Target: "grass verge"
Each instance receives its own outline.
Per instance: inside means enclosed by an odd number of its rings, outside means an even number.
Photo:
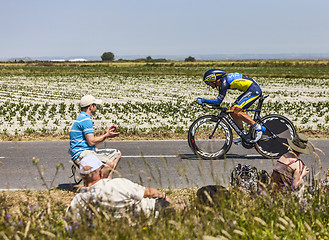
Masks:
[[[92,208],[86,211],[78,218],[70,213],[66,214],[65,209],[73,197],[74,193],[60,190],[36,191],[1,192],[0,235],[2,239],[109,239],[217,239],[328,239],[329,231],[329,218],[328,214],[329,196],[326,191],[313,190],[303,197],[299,198],[292,194],[274,195],[270,192],[263,192],[255,194],[247,194],[239,190],[231,190],[224,196],[217,198],[213,205],[200,204],[196,197],[196,189],[182,189],[180,190],[167,190],[167,194],[176,202],[189,202],[188,206],[183,210],[168,209],[156,219],[146,219],[142,216],[132,216],[128,215],[124,218],[114,218],[108,209],[100,208]]]

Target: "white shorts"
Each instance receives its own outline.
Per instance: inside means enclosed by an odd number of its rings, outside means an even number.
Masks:
[[[90,154],[92,154],[96,155],[99,159],[100,160],[104,163],[106,163],[108,160],[113,161],[117,158],[118,154],[118,150],[116,149],[96,149],[95,151],[91,150],[86,150],[82,151],[77,160],[80,161],[86,156]]]

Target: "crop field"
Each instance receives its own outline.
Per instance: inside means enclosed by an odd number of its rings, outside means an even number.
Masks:
[[[34,134],[48,134],[67,135],[80,110],[78,104],[81,97],[86,94],[91,94],[103,100],[104,104],[99,107],[98,112],[94,117],[94,124],[96,129],[103,129],[105,125],[116,124],[122,133],[146,133],[160,131],[166,131],[176,133],[185,133],[191,124],[197,117],[211,111],[203,109],[192,101],[198,97],[216,98],[219,92],[210,88],[201,81],[203,72],[212,67],[221,63],[198,65],[175,66],[174,63],[163,65],[143,65],[137,64],[130,66],[123,63],[118,65],[69,65],[61,66],[27,65],[13,64],[0,66],[0,134],[15,136]],[[282,67],[249,65],[248,62],[236,67],[227,66],[228,70],[248,74],[256,80],[261,86],[264,94],[271,95],[265,101],[263,107],[263,115],[273,113],[281,114],[291,119],[298,129],[329,130],[329,78],[327,74],[327,66],[317,65],[294,67],[289,65],[285,73],[291,76],[284,76]],[[241,92],[235,91],[229,91],[223,103],[228,107]],[[300,68],[304,68],[307,77],[300,76]],[[309,77],[313,70],[317,78]],[[321,69],[325,69],[321,76]]]

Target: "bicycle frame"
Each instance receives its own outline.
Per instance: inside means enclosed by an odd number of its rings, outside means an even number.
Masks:
[[[234,111],[230,110],[228,112],[226,108],[219,108],[221,109],[221,113],[219,115],[219,120],[216,124],[213,130],[213,131],[209,137],[210,140],[217,129],[217,128],[219,124],[222,119],[225,119],[226,121],[245,142],[249,143],[251,139],[251,132],[250,130],[248,134],[244,134],[239,128],[234,121],[230,115],[230,113],[234,113],[232,112]],[[265,125],[262,121],[260,115],[261,110],[264,99],[268,97],[270,95],[266,95],[260,97],[258,102],[257,109],[247,109],[244,111],[249,112],[255,112],[253,120],[257,122],[261,122],[264,126]],[[272,137],[275,137],[275,135],[271,130],[267,128],[267,130],[271,133]]]

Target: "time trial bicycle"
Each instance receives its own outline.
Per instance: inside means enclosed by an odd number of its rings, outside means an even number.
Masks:
[[[296,134],[296,130],[291,121],[282,115],[274,114],[267,115],[263,117],[260,116],[263,102],[269,95],[259,97],[257,109],[247,109],[246,112],[254,112],[254,121],[266,127],[266,130],[263,134],[260,140],[253,144],[251,140],[255,139],[256,131],[251,126],[246,135],[240,130],[230,115],[233,111],[218,105],[201,104],[203,107],[207,107],[211,109],[219,109],[220,111],[219,115],[208,115],[202,116],[195,120],[191,125],[188,132],[188,142],[191,149],[194,153],[203,159],[217,159],[225,155],[230,150],[233,140],[233,136],[232,129],[239,135],[242,141],[242,146],[249,149],[254,147],[258,153],[267,158],[278,158],[289,150],[287,143],[287,139],[292,139]]]

